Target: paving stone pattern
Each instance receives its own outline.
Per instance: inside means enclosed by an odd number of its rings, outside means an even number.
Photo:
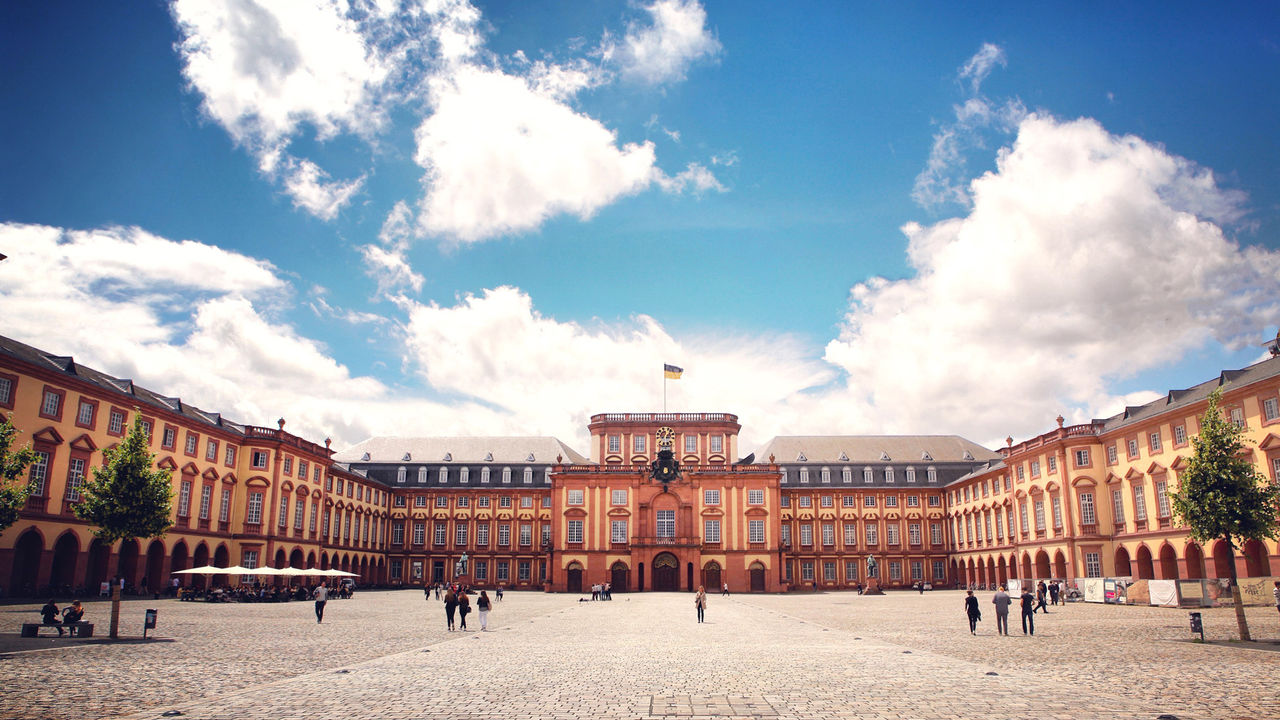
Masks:
[[[205,605],[172,601],[127,601],[124,617],[140,627],[144,607],[160,608],[159,642],[140,644],[45,639],[0,656],[0,718],[71,720],[112,717],[153,720],[174,709],[195,719],[270,718],[573,718],[1059,718],[1280,718],[1280,652],[1187,643],[1186,611],[1075,604],[1037,616],[1037,636],[995,636],[993,608],[975,637],[968,635],[961,592],[896,593],[875,597],[844,593],[712,596],[706,623],[697,624],[690,594],[617,594],[612,602],[577,602],[576,596],[511,592],[490,618],[490,632],[480,633],[474,613],[471,632],[445,632],[441,605],[416,591],[359,592],[353,600],[330,601],[325,624],[314,623],[310,603]],[[37,604],[0,606],[0,634],[15,637],[22,621],[38,614]],[[1249,609],[1255,637],[1275,640],[1278,622],[1274,607]],[[1232,610],[1204,610],[1207,634],[1224,639],[1235,629]],[[89,615],[106,616],[107,604],[94,603]]]

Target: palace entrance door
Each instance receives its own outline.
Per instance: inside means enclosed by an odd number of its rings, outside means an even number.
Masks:
[[[669,553],[664,553],[657,556],[653,563],[653,591],[679,591],[679,563],[675,556]]]

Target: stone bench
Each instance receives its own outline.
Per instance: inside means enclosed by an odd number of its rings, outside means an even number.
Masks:
[[[40,629],[47,628],[68,629],[72,637],[92,637],[94,633],[94,624],[83,621],[70,623],[44,624],[46,623],[23,623],[21,631],[21,637],[38,637]]]

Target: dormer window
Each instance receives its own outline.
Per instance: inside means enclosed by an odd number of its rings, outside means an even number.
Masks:
[[[926,451],[922,451],[921,456],[921,461],[932,461],[933,459],[930,454]]]
[[[367,462],[371,460],[371,454],[367,452],[366,452],[362,454],[361,460]]]
[[[533,480],[533,468],[527,466],[524,470],[523,476],[523,480],[524,484],[532,484]]]
[[[884,474],[886,483],[895,483],[895,475],[893,467],[887,467]]]
[[[438,481],[441,485],[447,483],[448,475],[448,469],[444,467],[439,468]]]
[[[407,470],[404,466],[400,466],[397,470],[397,483],[405,483],[407,478]]]
[[[796,460],[798,462],[805,462],[808,460],[803,452],[800,452],[797,457]]]
[[[848,462],[849,458],[846,452],[842,451],[839,456],[839,460],[844,462]]]
[[[864,467],[863,474],[865,483],[869,484],[873,482],[873,472],[872,468],[868,466],[869,467]]]
[[[973,455],[967,450],[963,454],[963,460],[968,461],[974,461],[975,459]]]
[[[485,457],[485,461],[490,462],[494,461],[493,460],[493,456],[492,452],[488,452]]]
[[[510,467],[504,467],[502,474],[502,482],[508,484],[511,482],[511,477],[512,473]]]
[[[428,477],[428,468],[424,466],[419,468],[418,475],[418,484],[426,484]]]
[[[880,461],[885,462],[890,462],[891,459],[886,452],[882,451],[880,457]]]
[[[842,483],[852,483],[852,473],[851,468],[846,466],[842,470]]]
[[[460,483],[464,483],[464,484],[469,482],[469,468],[464,466],[460,470]]]
[[[530,452],[527,457],[526,462],[535,462],[535,457],[534,453]]]
[[[481,471],[481,483],[490,483],[490,475],[491,471],[489,467],[483,467]]]
[[[802,467],[799,472],[799,482],[803,484],[809,483],[809,472],[808,468]]]
[[[410,462],[411,460],[411,454],[407,452],[403,455],[402,461],[405,462]]]
[[[828,485],[831,481],[830,470],[828,467],[823,467],[821,470],[821,482]]]
[[[446,453],[443,458],[444,463],[445,462],[450,462],[452,461],[452,457],[450,452],[446,452]]]
[[[927,470],[927,479],[929,483],[937,483],[937,472],[935,467],[928,467]]]

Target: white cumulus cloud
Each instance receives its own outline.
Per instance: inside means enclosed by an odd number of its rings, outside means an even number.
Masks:
[[[618,64],[624,77],[647,85],[659,85],[684,79],[688,68],[693,62],[702,58],[713,57],[721,51],[721,45],[706,27],[707,13],[698,0],[658,0],[643,9],[649,14],[651,23],[647,25],[632,22],[623,38],[616,43],[606,37],[603,53]]]
[[[1137,137],[1110,135],[1094,120],[1063,121],[1032,114],[1021,122],[1015,143],[998,154],[998,169],[971,182],[972,208],[967,215],[926,226],[913,223],[904,226],[914,277],[894,281],[878,278],[855,286],[841,336],[828,345],[825,358],[847,372],[850,397],[871,407],[889,430],[915,432],[960,431],[982,440],[1042,431],[1064,409],[1074,422],[1116,409],[1120,401],[1107,390],[1113,380],[1176,361],[1181,353],[1213,340],[1235,347],[1273,321],[1280,306],[1280,253],[1235,244],[1208,216],[1237,217],[1242,211],[1243,196],[1218,187],[1212,173]]]

